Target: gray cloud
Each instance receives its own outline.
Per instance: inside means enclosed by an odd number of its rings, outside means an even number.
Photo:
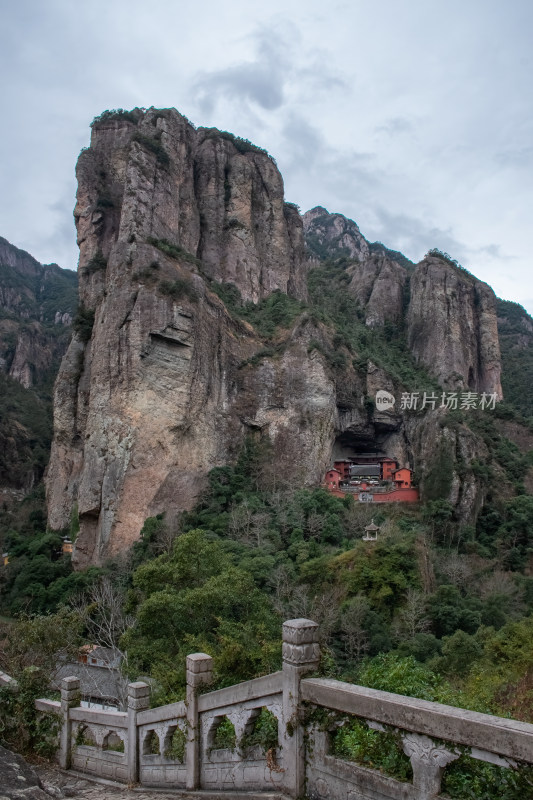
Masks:
[[[383,207],[376,208],[375,225],[372,230],[372,235],[392,248],[403,252],[414,261],[418,261],[429,249],[436,248],[446,252],[459,261],[467,256],[467,249],[464,244],[455,237],[451,229],[442,229],[437,226],[429,224],[422,219],[402,213],[393,213]]]
[[[278,109],[284,102],[284,88],[290,63],[288,45],[284,39],[272,31],[263,31],[255,34],[256,58],[252,61],[242,62],[234,66],[219,70],[199,74],[193,84],[193,91],[200,109],[203,113],[211,114],[216,104],[222,100],[240,103],[240,102],[253,103],[268,111]]]
[[[375,191],[382,180],[383,175],[381,169],[376,165],[373,153],[340,150],[329,145],[317,127],[298,114],[290,114],[282,128],[283,146],[283,155],[280,165],[288,183],[303,182],[307,185],[314,184],[328,194],[336,195],[339,202],[353,198],[354,193],[365,191]]]
[[[375,128],[376,133],[382,133],[393,136],[395,135],[402,134],[412,133],[415,128],[413,121],[405,117],[397,116],[388,119],[382,124]]]
[[[304,53],[300,34],[296,26],[287,23],[280,27],[269,26],[260,28],[247,38],[255,52],[255,57],[225,68],[198,73],[193,81],[192,93],[201,112],[209,116],[222,101],[237,106],[243,104],[255,106],[268,112],[276,111],[287,104],[289,94],[296,89],[300,102],[314,98],[318,94],[347,88],[345,80],[325,65],[324,54],[315,48],[311,54]]]
[[[503,252],[500,245],[492,243],[479,248],[469,249],[473,256],[483,256],[485,255],[492,259],[500,261],[515,261],[517,257]]]
[[[505,167],[512,167],[520,169],[529,168],[533,167],[533,146],[526,146],[521,148],[511,149],[506,149],[495,154],[495,161]]]
[[[48,208],[52,222],[48,234],[43,240],[43,246],[49,252],[57,253],[56,260],[60,265],[70,269],[76,269],[78,258],[78,249],[76,243],[76,232],[73,215],[74,199],[66,193],[63,197],[50,204]]]

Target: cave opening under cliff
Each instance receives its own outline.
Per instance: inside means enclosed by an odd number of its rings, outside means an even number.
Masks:
[[[341,433],[336,437],[332,450],[331,462],[346,460],[355,459],[359,456],[366,456],[375,455],[386,456],[386,455],[376,437],[367,431],[352,431],[348,430]]]

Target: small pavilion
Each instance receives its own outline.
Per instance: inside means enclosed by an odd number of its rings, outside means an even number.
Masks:
[[[365,533],[363,537],[363,541],[376,541],[378,532],[380,530],[379,526],[375,525],[373,519],[372,519],[371,523],[365,527]]]

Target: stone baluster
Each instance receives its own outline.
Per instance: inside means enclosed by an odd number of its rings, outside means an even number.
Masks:
[[[438,745],[425,735],[410,733],[402,736],[404,752],[410,759],[413,770],[413,784],[414,796],[419,800],[429,800],[439,795],[443,771],[446,765],[459,757],[459,753],[453,753],[442,745]]]
[[[198,687],[211,683],[213,659],[208,655],[201,652],[187,656],[186,662],[186,678],[187,682],[186,695],[187,724],[186,761],[186,790],[194,790],[199,788],[200,782],[200,745],[201,739],[199,725],[198,702]]]
[[[128,730],[126,752],[127,752],[128,772],[128,784],[135,784],[139,782],[139,740],[137,724],[137,718],[138,712],[149,708],[149,702],[150,688],[148,684],[144,682],[135,682],[128,684],[127,712],[128,714]]]
[[[320,651],[317,634],[318,624],[308,619],[293,619],[283,623],[283,679],[282,736],[284,775],[284,788],[291,797],[299,797],[304,795],[305,783],[305,757],[304,730],[300,717],[301,698],[300,687],[300,680],[303,675],[317,668],[320,660]]]
[[[70,676],[62,679],[61,686],[61,703],[62,723],[60,737],[60,745],[59,762],[62,769],[69,769],[71,764],[72,738],[72,722],[70,718],[70,709],[79,705],[81,697],[80,692],[80,682],[78,678]]]

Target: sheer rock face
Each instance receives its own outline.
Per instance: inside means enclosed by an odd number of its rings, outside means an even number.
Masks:
[[[31,322],[27,322],[23,329],[16,330],[16,343],[12,358],[9,365],[8,374],[26,388],[30,388],[56,368],[66,349],[66,338],[55,339],[43,327],[38,321],[32,320]]]
[[[16,247],[2,237],[0,237],[0,264],[11,268],[21,275],[32,278],[38,278],[42,270],[42,265],[28,253]],[[8,288],[1,286],[2,297],[4,292]]]
[[[496,310],[496,299],[491,287],[437,257],[428,257],[419,264],[411,278],[410,302],[407,317],[408,344],[416,360],[428,368],[445,386],[481,392],[495,393],[500,400],[502,396],[500,378],[501,367]]]
[[[75,503],[81,520],[74,561],[81,567],[122,551],[135,541],[147,515],[190,508],[199,496],[210,468],[232,461],[247,431],[266,429],[271,439],[290,441],[309,408],[330,419],[332,386],[321,363],[307,358],[308,334],[296,334],[282,359],[262,362],[258,369],[238,367],[262,347],[250,326],[231,320],[222,302],[209,289],[209,279],[236,284],[244,299],[257,301],[277,289],[303,299],[305,293],[306,262],[301,219],[295,208],[284,204],[282,179],[271,158],[259,151],[240,152],[230,140],[193,127],[175,111],[147,111],[136,124],[119,119],[94,124],[90,148],[81,154],[77,169],[79,185],[75,213],[80,251],[80,298],[86,309],[94,310],[94,323],[86,344],[75,334],[57,379],[54,409],[55,433],[47,479],[49,523],[54,530],[65,526]],[[318,480],[328,458],[329,441],[310,430],[302,435],[310,450],[305,463],[306,479]],[[152,243],[163,239],[178,247],[168,256]]]
[[[75,212],[80,250],[80,268],[84,268],[99,251],[107,259],[121,244],[125,249],[122,255],[138,261],[137,250],[150,238],[168,241],[201,260],[204,275],[218,282],[230,282],[238,286],[244,300],[256,302],[277,289],[304,299],[307,267],[301,219],[295,208],[284,203],[282,178],[274,162],[266,153],[232,141],[211,130],[196,129],[175,110],[159,111],[152,109],[143,115],[137,124],[117,119],[94,124],[90,148],[81,154],[77,169],[79,187]],[[88,300],[95,300],[92,282],[87,282]]]
[[[404,288],[408,277],[406,270],[390,258],[380,252],[370,256],[363,262],[354,266],[351,270],[353,274],[349,289],[359,301],[365,310],[365,317],[366,323],[369,327],[382,326],[388,321],[398,325],[402,323],[404,298]]]
[[[91,340],[85,349],[75,336],[56,383],[55,434],[47,480],[50,526],[57,529],[67,524],[74,502],[78,505],[81,529],[76,542],[75,563],[80,567],[119,553],[136,541],[145,518],[152,515],[191,508],[205,487],[208,472],[235,459],[247,432],[269,437],[275,454],[271,470],[263,479],[272,486],[318,484],[329,461],[336,422],[335,385],[320,355],[307,356],[310,339],[317,336],[314,327],[303,323],[294,331],[282,357],[262,359],[257,366],[243,364],[262,347],[248,326],[231,320],[219,299],[207,291],[201,277],[195,280],[199,301],[177,302],[148,287],[131,284],[129,294],[124,287],[99,303]],[[79,374],[80,356],[84,367]]]
[[[303,214],[305,232],[310,246],[315,252],[335,258],[343,255],[354,261],[346,268],[351,276],[349,289],[358,300],[365,312],[366,323],[369,327],[382,326],[387,322],[406,327],[409,348],[417,362],[423,365],[447,387],[495,394],[502,400],[500,377],[501,366],[495,295],[488,285],[439,257],[428,257],[421,261],[411,274],[393,258],[393,251],[373,251],[355,223],[338,214],[329,214],[324,208],[318,207]]]

